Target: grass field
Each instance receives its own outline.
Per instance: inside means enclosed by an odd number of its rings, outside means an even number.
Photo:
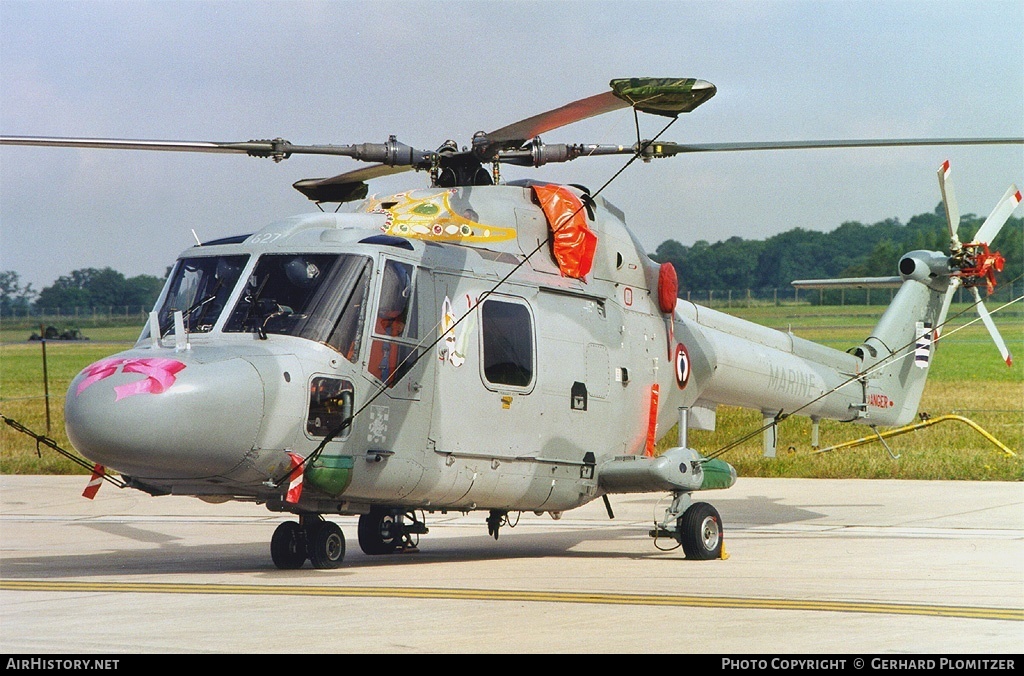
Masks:
[[[759,412],[721,406],[715,432],[691,431],[688,443],[708,455],[753,432],[753,436],[721,456],[735,466],[741,476],[991,480],[1024,481],[1024,316],[1015,305],[1012,311],[999,312],[994,318],[1012,353],[1020,356],[1012,368],[1007,368],[980,322],[964,327],[975,315],[971,311],[952,321],[941,339],[919,410],[935,418],[952,413],[969,419],[1017,454],[1010,457],[969,425],[953,420],[886,440],[892,453],[876,440],[862,446],[822,453],[811,448],[811,424],[807,418],[797,416],[784,420],[779,427],[778,457],[771,459],[762,458]],[[41,344],[25,341],[31,330],[0,329],[0,413],[46,435],[46,401],[43,395]],[[844,350],[861,342],[867,336],[883,308],[856,307],[768,306],[731,310],[733,314]],[[50,434],[57,445],[71,449],[63,425],[63,397],[72,379],[84,366],[127,347],[139,335],[139,327],[89,328],[89,342],[46,342],[50,400]],[[0,424],[0,474],[83,473],[81,468],[44,446],[38,456],[34,440]],[[826,447],[873,435],[869,427],[821,421],[821,445]],[[671,430],[659,447],[673,446],[677,435]],[[964,308],[953,307],[951,317]]]

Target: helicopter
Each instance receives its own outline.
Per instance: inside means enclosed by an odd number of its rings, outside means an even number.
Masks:
[[[297,145],[279,138],[230,143],[2,136],[0,144],[132,150],[237,153],[280,161],[302,154],[347,157],[370,165],[331,177],[299,180],[293,185],[320,210],[274,222],[255,232],[197,243],[180,254],[134,347],[83,368],[70,385],[65,405],[66,430],[74,448],[96,465],[87,495],[113,470],[130,487],[154,495],[190,495],[209,502],[248,501],[291,516],[271,534],[270,559],[280,569],[339,567],[347,551],[344,532],[324,515],[358,515],[357,543],[368,556],[413,550],[427,530],[426,513],[481,512],[494,539],[513,513],[560,514],[600,498],[613,516],[609,495],[656,492],[671,498],[650,536],[675,540],[689,560],[723,558],[724,525],[716,508],[695,493],[732,487],[738,474],[727,462],[689,446],[688,429],[714,430],[718,406],[739,406],[761,412],[764,455],[775,456],[777,424],[790,414],[810,417],[816,438],[821,418],[879,427],[905,425],[915,417],[941,328],[956,290],[966,288],[1007,365],[1013,359],[984,306],[979,289],[991,292],[1004,259],[988,247],[1022,199],[1011,185],[970,243],[958,241],[959,217],[948,162],[937,170],[951,238],[949,251],[908,251],[893,277],[794,281],[807,288],[840,285],[899,287],[864,343],[844,352],[680,299],[675,268],[651,259],[626,224],[625,212],[585,186],[500,178],[501,164],[532,167],[596,156],[620,155],[644,162],[695,152],[970,144],[1024,144],[1023,138],[858,140],[693,144],[639,138],[631,144],[549,144],[540,135],[594,116],[625,109],[674,121],[714,97],[716,85],[693,77],[612,79],[610,90],[473,137],[468,148],[448,139],[434,151],[410,147],[391,135],[385,143]],[[370,194],[368,181],[408,171],[425,172],[430,182],[394,194]],[[676,425],[679,443],[657,454],[654,445]]]

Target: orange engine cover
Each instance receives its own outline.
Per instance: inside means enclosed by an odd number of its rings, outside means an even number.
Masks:
[[[564,186],[552,185],[541,186],[535,185],[533,190],[544,212],[553,235],[552,250],[562,275],[584,280],[587,274],[591,271],[597,244],[597,236],[588,227],[583,203],[574,193]]]

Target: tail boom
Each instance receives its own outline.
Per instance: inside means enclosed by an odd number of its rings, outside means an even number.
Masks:
[[[758,410],[767,418],[783,413],[876,425],[904,425],[915,417],[935,348],[935,339],[948,309],[947,292],[952,286],[948,273],[944,276],[927,276],[921,280],[904,275],[900,289],[869,336],[858,346],[846,352],[684,301],[677,302],[675,319],[677,335],[684,332],[699,333],[710,348],[711,376],[698,394],[701,406],[729,405]]]

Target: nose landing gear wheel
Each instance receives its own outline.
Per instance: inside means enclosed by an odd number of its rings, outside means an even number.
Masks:
[[[329,521],[323,521],[312,526],[308,535],[308,550],[310,561],[314,568],[321,569],[329,569],[338,568],[342,563],[345,552],[345,539],[340,527]]]
[[[276,567],[280,569],[297,569],[302,567],[307,557],[306,537],[305,533],[299,524],[293,521],[288,521],[280,524],[274,532],[271,542],[271,556]]]
[[[361,550],[368,555],[380,555],[393,553],[402,543],[403,533],[403,525],[398,517],[392,511],[385,508],[372,507],[369,513],[360,516],[358,523],[358,540]]]
[[[677,536],[687,559],[708,560],[721,558],[723,539],[723,533],[720,515],[712,505],[702,502],[696,502],[691,505],[677,521]]]

